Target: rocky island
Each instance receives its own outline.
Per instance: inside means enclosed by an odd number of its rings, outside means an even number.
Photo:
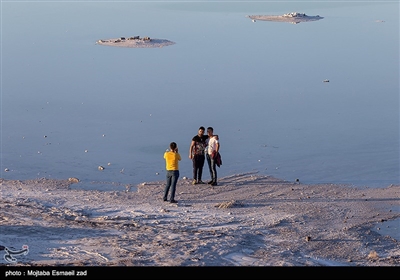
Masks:
[[[134,37],[123,37],[112,39],[103,40],[101,39],[97,41],[96,40],[96,44],[110,46],[122,47],[133,48],[160,48],[166,46],[175,44],[175,43],[168,40],[162,39],[155,39],[148,37],[132,36]]]
[[[297,24],[301,22],[316,21],[324,18],[318,15],[314,16],[309,16],[304,13],[292,12],[291,13],[287,13],[282,15],[255,15],[245,16],[249,18],[254,22],[257,20],[266,21],[288,22],[289,22],[293,24]]]

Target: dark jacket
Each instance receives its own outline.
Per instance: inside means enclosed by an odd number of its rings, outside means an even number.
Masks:
[[[222,160],[221,156],[219,152],[215,152],[215,150],[212,154],[212,157],[218,167],[220,167],[222,164]]]

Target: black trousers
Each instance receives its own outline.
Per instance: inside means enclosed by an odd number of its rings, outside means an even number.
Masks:
[[[193,165],[193,179],[199,181],[203,180],[202,179],[202,176],[203,168],[205,160],[205,156],[203,155],[194,155],[192,159]]]
[[[209,168],[210,173],[211,181],[216,183],[217,181],[217,177],[216,162],[211,156],[207,154],[207,160]]]

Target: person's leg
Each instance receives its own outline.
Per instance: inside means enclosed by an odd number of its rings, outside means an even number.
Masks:
[[[197,166],[197,157],[195,154],[192,159],[193,167],[193,180],[192,184],[196,184],[197,182],[198,164]]]
[[[211,159],[209,155],[210,154],[206,154],[206,159],[208,164],[211,180],[207,183],[210,184],[214,181],[212,181],[213,176],[212,173],[213,175],[211,164]]]
[[[213,181],[212,185],[217,185],[217,176],[216,163],[217,162],[213,159],[210,160],[211,164],[212,176],[212,181]]]
[[[171,193],[170,200],[171,202],[175,200],[175,196],[176,186],[179,176],[179,171],[177,170],[178,171],[174,171],[171,177]]]
[[[201,155],[203,156],[199,156],[198,169],[198,182],[201,183],[202,183],[202,176],[203,168],[205,160],[205,156]]]
[[[169,190],[171,185],[172,179],[171,172],[169,171],[167,171],[166,176],[166,187],[165,185],[163,200],[166,201],[167,201],[167,198]]]

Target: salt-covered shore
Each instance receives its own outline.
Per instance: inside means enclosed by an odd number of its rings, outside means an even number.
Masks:
[[[180,179],[177,188],[178,205],[162,201],[164,181],[140,184],[137,191],[88,191],[72,188],[73,182],[68,180],[37,179],[24,181],[0,179],[1,206],[0,219],[0,247],[0,266],[156,266],[271,266],[400,266],[400,241],[375,229],[386,221],[393,221],[400,218],[400,185],[391,185],[385,188],[356,188],[331,184],[307,185],[250,173],[221,177],[219,186],[201,185],[191,185],[189,180]],[[6,253],[4,249],[21,250],[25,244],[29,247],[29,253],[15,256],[16,263],[7,262],[3,257]]]

